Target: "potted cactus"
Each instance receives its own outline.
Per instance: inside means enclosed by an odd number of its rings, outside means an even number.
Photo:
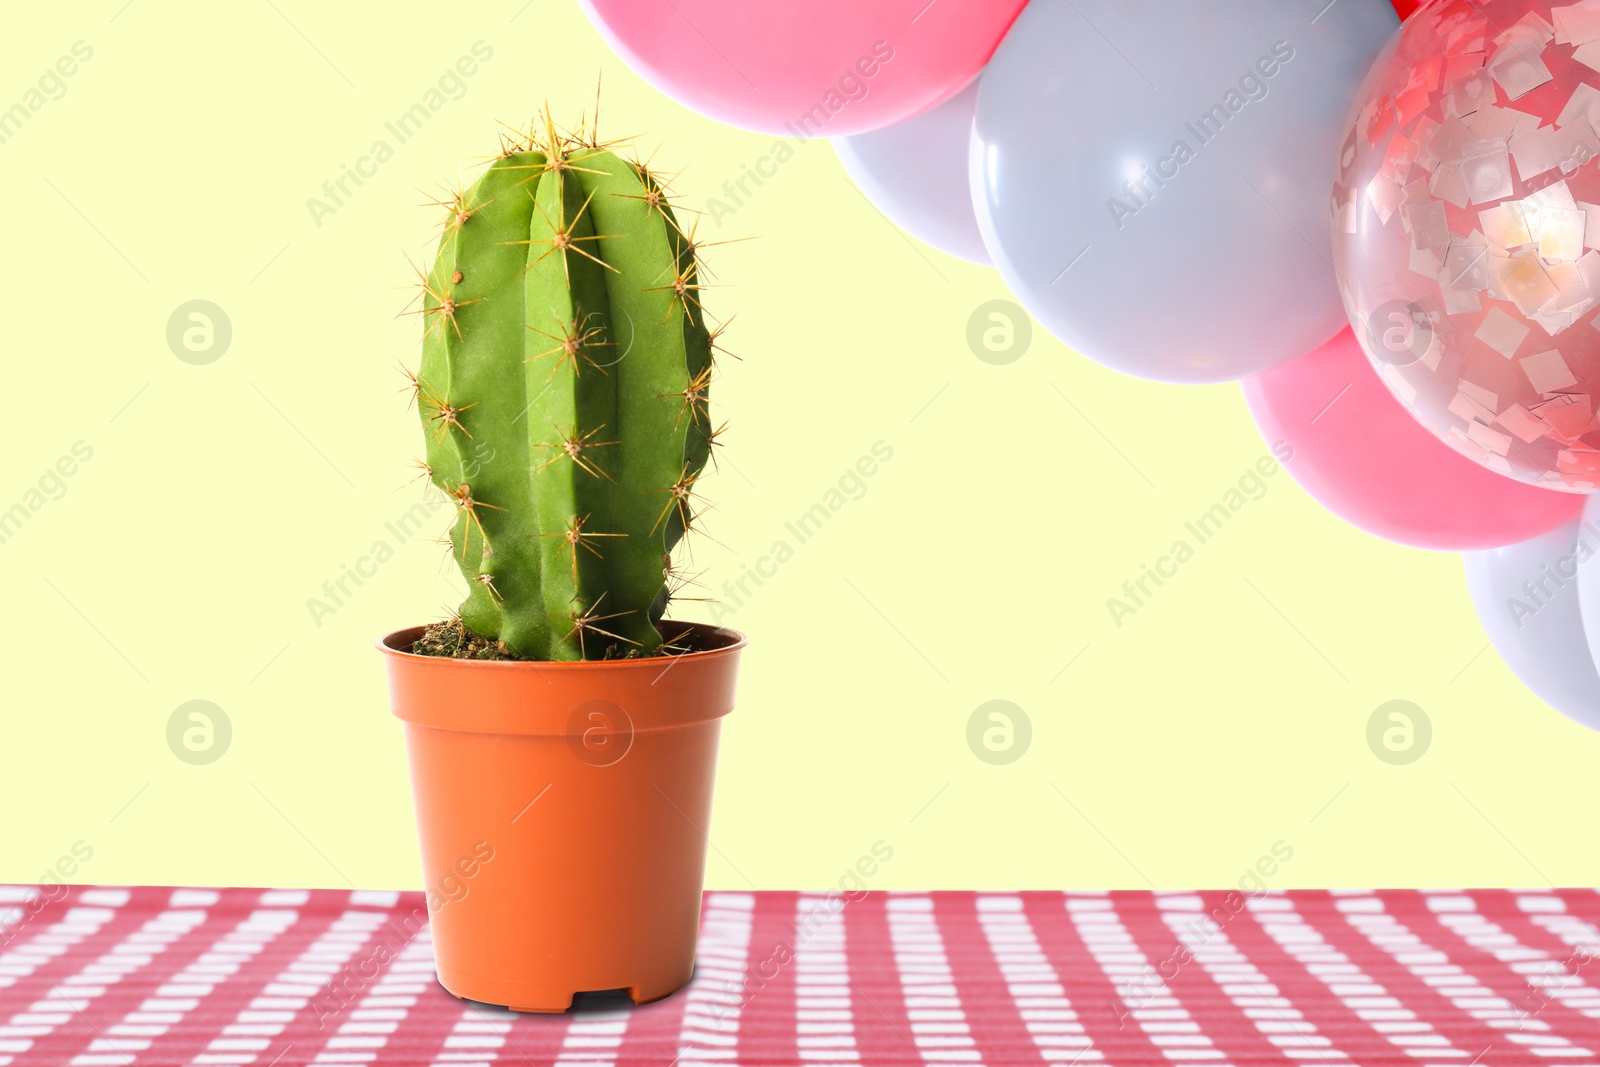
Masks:
[[[694,232],[675,216],[659,177],[586,129],[563,133],[546,119],[539,130],[510,138],[476,184],[446,198],[436,260],[421,280],[422,358],[410,381],[426,438],[425,474],[456,506],[448,547],[470,590],[456,618],[382,637],[394,714],[404,722],[440,983],[458,997],[528,1011],[564,1011],[578,992],[624,989],[639,1004],[685,985],[692,973],[720,718],[732,709],[742,634],[710,626],[666,620],[665,611],[680,588],[673,552],[698,523],[697,485],[715,439],[706,404],[718,346],[702,311]]]

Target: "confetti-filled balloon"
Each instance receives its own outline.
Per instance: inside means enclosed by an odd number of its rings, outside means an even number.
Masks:
[[[1287,446],[1282,464],[1296,482],[1329,511],[1366,532],[1412,547],[1454,551],[1479,550],[1517,543],[1578,519],[1584,498],[1537,488],[1493,474],[1450,449],[1419,425],[1381,383],[1349,328],[1324,347],[1241,383],[1251,414],[1268,444]]]
[[[839,158],[858,187],[883,214],[917,238],[945,252],[987,266],[990,262],[979,232],[968,179],[967,154],[979,86],[976,81],[958,95],[931,111],[878,131],[832,141]]]
[[[1434,0],[1413,14],[1376,64],[1364,85],[1338,168],[1334,197],[1335,260],[1349,317],[1384,381],[1424,425],[1448,444],[1492,470],[1553,489],[1587,493],[1600,487],[1600,428],[1595,415],[1600,389],[1600,33],[1600,3],[1534,0]]]
[[[636,73],[679,103],[716,120],[748,129],[798,138],[845,136],[882,128],[937,106],[969,84],[988,60],[1026,0],[751,0],[581,0],[582,7],[603,36]]]
[[[983,73],[970,155],[971,180],[983,241],[1012,293],[1040,324],[1079,353],[1116,370],[1147,379],[1191,383],[1235,380],[1299,357],[1324,343],[1345,325],[1328,256],[1327,190],[1354,92],[1399,23],[1389,0],[1343,0],[1333,4],[1283,0],[1041,0],[1025,8]]]

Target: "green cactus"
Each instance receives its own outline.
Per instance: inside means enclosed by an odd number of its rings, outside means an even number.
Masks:
[[[707,408],[716,333],[708,329],[699,302],[700,276],[693,231],[679,225],[659,179],[644,164],[622,159],[591,133],[561,134],[547,120],[541,133],[509,142],[476,184],[449,199],[436,261],[422,281],[423,355],[414,385],[427,440],[426,474],[457,505],[450,546],[470,589],[459,618],[475,635],[501,642],[515,658],[566,661],[666,652],[658,626],[671,594],[673,549],[696,520],[695,488],[714,443]]]

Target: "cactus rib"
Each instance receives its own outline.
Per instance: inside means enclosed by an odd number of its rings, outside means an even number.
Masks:
[[[427,441],[426,474],[457,503],[450,545],[470,589],[459,613],[465,626],[523,658],[559,661],[657,653],[664,649],[658,624],[670,595],[672,550],[696,523],[694,488],[709,457],[713,437],[708,410],[714,336],[706,327],[694,241],[680,229],[663,185],[645,165],[623,159],[592,139],[560,134],[547,122],[543,138],[512,143],[475,184],[446,201],[437,257],[423,284],[424,346],[415,391]]]

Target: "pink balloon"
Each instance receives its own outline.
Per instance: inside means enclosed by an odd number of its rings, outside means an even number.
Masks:
[[[979,73],[1022,8],[1023,0],[668,0],[580,0],[590,19],[631,68],[668,96],[708,117],[747,129],[795,137],[840,137],[879,129],[936,107],[960,91]]]
[[[1487,549],[1524,541],[1575,519],[1582,511],[1584,496],[1539,488],[1493,472],[1455,451],[1418,423],[1385,386],[1348,328],[1313,353],[1241,382],[1249,410],[1265,440],[1285,443],[1292,452],[1283,465],[1299,485],[1326,508],[1354,526],[1394,542],[1426,549],[1461,551]]]

